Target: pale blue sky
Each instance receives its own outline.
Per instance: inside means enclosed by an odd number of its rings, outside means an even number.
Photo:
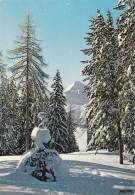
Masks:
[[[57,69],[59,69],[61,73],[64,85],[66,86],[72,83],[77,80],[82,80],[81,73],[83,66],[80,61],[87,58],[79,51],[85,47],[84,37],[87,31],[88,33],[89,20],[91,17],[95,17],[97,7],[101,10],[103,14],[106,14],[107,10],[113,10],[113,15],[116,20],[119,13],[113,9],[116,5],[118,0],[0,0],[0,49],[4,51],[5,56],[7,50],[13,48],[14,42],[19,32],[18,25],[23,22],[26,15],[30,12],[35,25],[37,26],[36,29],[38,36],[38,38],[42,40],[41,46],[43,49],[43,54],[45,57],[48,64],[47,72],[50,76],[54,76]]]

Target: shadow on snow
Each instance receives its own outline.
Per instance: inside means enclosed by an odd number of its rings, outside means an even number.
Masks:
[[[67,160],[63,160],[63,169],[59,170],[60,172],[61,178],[58,178],[58,182],[41,182],[30,176],[25,173],[20,173],[16,172],[5,175],[0,178],[0,183],[2,187],[0,189],[0,195],[7,194],[4,190],[4,185],[8,190],[8,185],[10,186],[8,192],[8,193],[12,194],[18,194],[15,190],[19,189],[19,194],[39,194],[37,195],[44,194],[48,194],[52,195],[54,194],[56,195],[64,192],[64,194],[90,195],[115,195],[119,194],[119,190],[114,189],[114,185],[130,186],[129,185],[133,186],[135,182],[131,179],[127,180],[126,175],[133,177],[135,176],[135,170],[114,167],[100,164],[96,163]],[[10,170],[15,170],[18,161],[1,161],[1,167],[3,167],[2,173],[7,172]],[[26,187],[29,192],[25,191]],[[68,170],[67,172],[63,170]],[[134,193],[129,193],[132,194]]]

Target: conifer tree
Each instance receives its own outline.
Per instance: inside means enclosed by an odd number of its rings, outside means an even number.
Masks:
[[[67,121],[67,115],[65,110],[66,100],[65,96],[63,94],[63,89],[62,82],[59,70],[57,70],[57,72],[53,80],[53,83],[51,87],[52,89],[52,93],[51,91],[50,97],[48,111],[48,124],[47,126],[50,131],[51,138],[53,139],[54,143],[54,147],[57,151],[61,153],[65,153],[68,152],[69,148],[68,144],[68,140]]]
[[[9,107],[6,94],[7,90],[8,81],[6,73],[6,65],[3,63],[2,58],[2,53],[0,53],[0,125],[1,123],[0,128],[0,144],[1,152],[2,154],[6,154],[7,152],[7,148],[5,140],[5,136],[6,134],[7,128],[6,124],[9,119],[9,110],[8,105]]]
[[[97,14],[96,18],[91,20],[90,31],[90,32],[86,34],[88,35],[85,39],[87,44],[89,48],[83,50],[84,54],[88,56],[88,60],[83,62],[85,65],[85,67],[83,71],[83,75],[85,76],[87,81],[86,90],[87,96],[89,97],[90,101],[87,108],[87,115],[88,135],[88,142],[91,142],[90,145],[97,145],[99,144],[97,138],[101,137],[100,134],[102,131],[100,130],[104,128],[101,124],[101,119],[103,115],[99,104],[99,100],[102,92],[101,87],[102,89],[103,84],[101,81],[101,73],[100,69],[101,63],[100,57],[101,53],[101,49],[103,44],[104,38],[104,34],[103,34],[105,26],[105,22],[103,16],[101,15],[99,10],[97,10]],[[97,130],[99,131],[97,133],[96,129]]]
[[[25,120],[26,120],[24,128],[25,128],[26,145],[26,149],[27,151],[30,147],[30,134],[32,129],[31,128],[32,124],[31,123],[32,119],[31,118],[31,107],[35,100],[41,98],[45,100],[46,100],[47,92],[46,83],[45,79],[49,78],[48,77],[48,76],[42,69],[42,68],[47,66],[46,65],[41,54],[41,49],[39,46],[39,42],[36,38],[34,29],[34,25],[32,24],[30,16],[28,16],[25,23],[21,26],[22,34],[20,37],[19,41],[16,42],[17,46],[16,48],[10,51],[11,57],[15,62],[11,67],[11,68],[13,75],[13,79],[17,80],[19,88],[24,96],[23,99],[23,103],[26,109],[24,115],[25,113]]]
[[[122,154],[122,150],[121,129],[119,126],[118,114],[119,116],[118,94],[117,79],[119,72],[117,72],[118,68],[117,63],[118,42],[114,27],[113,26],[113,22],[112,17],[110,12],[108,12],[107,16],[107,21],[104,20],[99,11],[97,13],[97,19],[93,20],[90,28],[91,32],[87,34],[89,35],[86,40],[88,45],[91,46],[86,50],[82,50],[85,54],[90,56],[90,60],[85,63],[86,65],[82,73],[87,76],[89,81],[86,87],[86,91],[90,100],[88,107],[88,116],[87,120],[88,124],[88,136],[90,136],[89,141],[89,147],[102,144],[108,147],[112,147],[115,143],[117,149],[117,143],[119,139],[120,158],[120,162],[123,162],[121,154]]]
[[[100,101],[99,99],[101,109],[104,114],[103,121],[103,126],[105,126],[105,131],[107,136],[105,138],[107,143],[106,143],[108,148],[115,149],[118,147],[118,139],[119,141],[119,149],[120,147],[121,140],[119,140],[119,130],[117,125],[118,121],[119,106],[118,103],[118,96],[119,90],[116,82],[119,75],[118,68],[117,60],[118,56],[117,54],[118,52],[118,42],[117,37],[116,30],[114,29],[112,16],[110,11],[108,11],[106,24],[104,30],[104,41],[101,50],[101,58],[100,56],[101,64],[100,72],[101,74],[101,81],[103,85],[102,88],[103,93],[101,94]],[[121,134],[121,130],[120,128],[120,132]]]
[[[4,105],[4,103],[6,99],[6,89],[8,81],[6,73],[6,65],[3,63],[2,58],[2,53],[0,53],[0,108],[1,110]]]
[[[25,144],[24,133],[22,123],[22,118],[20,114],[19,97],[18,91],[15,83],[13,80],[9,81],[7,89],[7,100],[9,103],[10,116],[9,117],[10,120],[8,122],[8,129],[7,133],[5,137],[9,153],[12,154],[22,154],[25,150]]]
[[[119,64],[118,68],[121,73],[117,84],[121,83],[122,87],[119,94],[119,100],[121,103],[121,118],[120,125],[123,130],[124,142],[127,146],[130,151],[134,148],[135,136],[135,51],[135,46],[134,42],[135,38],[135,1],[133,0],[120,0],[118,3],[117,9],[121,10],[122,12],[121,16],[119,18],[117,23],[119,44],[119,59],[118,57]]]
[[[67,114],[67,124],[68,138],[69,152],[75,152],[79,151],[79,149],[76,142],[75,136],[74,132],[75,134],[76,126],[77,126],[74,121],[73,118],[73,112],[71,108],[71,105],[70,108]]]

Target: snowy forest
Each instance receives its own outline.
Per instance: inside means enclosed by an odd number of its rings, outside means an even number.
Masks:
[[[49,75],[42,69],[48,65],[44,62],[44,58],[41,53],[41,49],[39,45],[39,42],[36,37],[35,32],[34,26],[32,23],[30,16],[27,16],[26,21],[21,27],[21,33],[16,43],[16,47],[9,51],[10,59],[13,62],[9,68],[3,63],[1,55],[0,72],[1,77],[0,86],[0,94],[1,92],[0,101],[1,122],[0,141],[0,151],[1,155],[16,154],[22,154],[26,151],[30,149],[32,145],[31,140],[31,133],[33,128],[39,124],[38,117],[37,117],[40,112],[46,112],[48,120],[47,126],[50,131],[55,146],[52,146],[60,152],[65,152],[63,153],[78,151],[78,148],[76,143],[74,134],[75,128],[74,124],[72,120],[72,110],[68,114],[65,109],[66,99],[63,93],[63,89],[62,82],[59,70],[57,70],[55,77],[54,75],[53,83],[51,87],[52,91],[50,92],[47,86]],[[6,69],[8,72],[10,68],[12,73],[11,77],[8,78]]]
[[[71,88],[66,91],[61,74],[61,69],[57,69],[53,78],[47,70],[47,65],[46,58],[41,47],[41,42],[37,32],[38,24],[35,24],[30,14],[23,18],[19,25],[19,34],[17,34],[17,38],[13,37],[15,41],[14,47],[8,49],[8,59],[4,59],[3,52],[0,53],[0,156],[1,160],[6,157],[9,161],[14,157],[19,162],[17,169],[28,173],[39,180],[32,180],[28,177],[19,172],[13,173],[12,177],[8,174],[4,180],[11,181],[11,178],[19,179],[20,175],[26,182],[30,179],[31,185],[36,185],[37,182],[46,180],[52,178],[52,181],[57,181],[61,172],[63,179],[67,173],[65,167],[57,175],[58,170],[57,167],[61,165],[63,161],[70,170],[66,182],[72,177],[84,177],[93,178],[87,174],[94,175],[93,183],[88,187],[86,179],[84,179],[84,183],[78,179],[78,185],[82,184],[84,189],[80,189],[79,185],[75,190],[73,185],[74,181],[71,179],[71,188],[69,191],[67,183],[62,188],[62,193],[70,194],[87,195],[91,191],[92,195],[108,194],[113,195],[117,192],[134,192],[133,184],[135,167],[134,168],[135,160],[135,0],[119,0],[113,11],[119,12],[117,19],[113,19],[113,14],[110,10],[104,15],[100,9],[95,10],[95,17],[90,18],[89,25],[86,30],[86,34],[83,40],[85,47],[80,49],[84,59],[80,63],[82,66],[81,74],[83,79],[84,87],[82,90],[82,97],[79,92],[81,83],[76,83],[78,96],[85,104],[84,108],[77,106],[81,103],[76,103],[76,98],[71,96]],[[96,189],[98,182],[104,183],[111,182],[112,188]],[[46,194],[57,189],[61,194],[61,187],[56,184],[51,188],[47,183],[49,190]],[[80,143],[78,140],[78,131],[81,132],[81,139],[84,132],[87,138]],[[113,172],[115,170],[120,181],[110,177],[115,177]],[[81,152],[81,145],[85,144],[85,151]],[[105,169],[110,170],[111,174],[106,176]],[[38,189],[43,188],[42,184],[38,183]],[[73,105],[67,100],[72,97]],[[123,184],[122,189],[116,184]],[[133,185],[130,189],[124,186]],[[27,183],[23,183],[23,187],[27,187]],[[128,180],[125,184],[124,177]],[[100,176],[105,177],[103,181]],[[76,112],[80,112],[80,117]],[[91,157],[91,162],[87,159]],[[91,169],[88,163],[91,163]],[[51,87],[48,86],[50,81]],[[23,157],[22,161],[19,156]],[[97,166],[98,160],[100,165]],[[2,179],[0,177],[0,184]],[[94,186],[91,190],[92,184]],[[38,132],[41,133],[40,137]]]
[[[135,71],[134,50],[135,52],[134,44],[135,32],[134,34],[135,22],[135,1],[126,1],[122,0],[124,1],[119,1],[118,6],[115,8],[123,12],[117,21],[117,28],[113,23],[112,16],[110,10],[105,18],[100,12],[100,10],[97,10],[96,18],[93,18],[90,23],[89,31],[86,38],[85,38],[88,48],[83,50],[84,54],[89,57],[85,62],[84,60],[85,67],[83,70],[83,74],[88,83],[87,82],[86,89],[87,95],[90,100],[88,104],[87,111],[88,135],[88,147],[90,148],[93,146],[100,145],[109,148],[109,150],[119,149],[120,157],[120,163],[123,164],[123,154],[124,149],[129,152],[133,152],[135,145]]]

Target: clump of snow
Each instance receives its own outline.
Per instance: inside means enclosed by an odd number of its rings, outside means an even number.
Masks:
[[[48,143],[51,139],[50,133],[48,129],[44,128],[46,129],[40,129],[39,127],[35,127],[32,132],[31,137],[36,147],[40,148],[44,148],[44,144],[43,146],[44,143]]]

